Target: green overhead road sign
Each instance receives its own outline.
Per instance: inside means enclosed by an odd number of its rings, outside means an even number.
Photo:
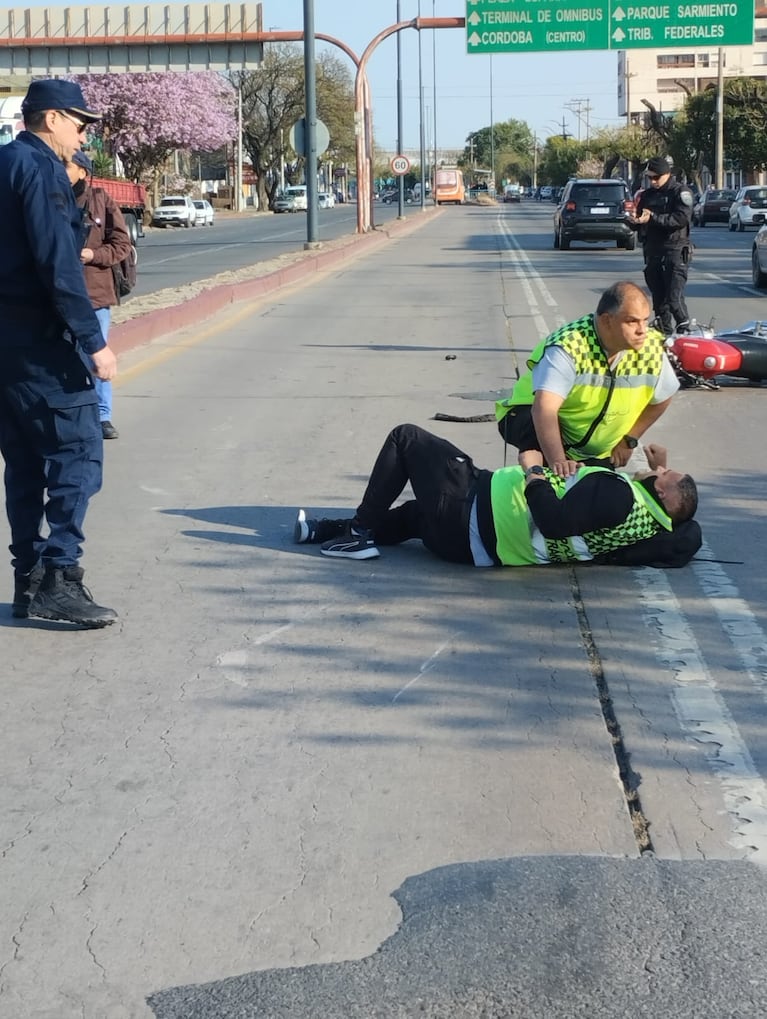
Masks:
[[[689,48],[749,45],[753,44],[755,11],[754,0],[735,0],[723,3],[691,3],[674,0],[664,3],[631,4],[615,0],[467,0],[467,52],[480,54],[517,52],[649,48]]]

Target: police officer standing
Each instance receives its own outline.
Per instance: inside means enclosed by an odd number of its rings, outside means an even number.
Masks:
[[[87,108],[80,87],[71,81],[49,80],[33,81],[21,106],[26,130],[0,150],[0,217],[7,241],[0,249],[0,450],[5,461],[6,504],[15,577],[13,616],[65,620],[91,627],[102,627],[117,619],[114,610],[97,605],[82,583],[83,572],[79,565],[84,520],[89,500],[102,485],[103,442],[93,375],[109,381],[116,375],[116,357],[106,344],[86,290],[80,258],[82,221],[64,165],[81,146],[87,126],[101,117]],[[40,534],[43,517],[47,523],[47,536]]]
[[[645,259],[644,276],[653,300],[653,308],[661,329],[667,335],[689,319],[684,294],[691,255],[690,230],[694,195],[688,187],[677,182],[671,175],[671,166],[664,156],[656,156],[649,160],[645,172],[650,186],[640,194],[632,223],[642,239]]]

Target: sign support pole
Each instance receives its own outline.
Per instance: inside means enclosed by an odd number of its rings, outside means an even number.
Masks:
[[[318,159],[317,146],[316,77],[315,51],[314,0],[304,0],[304,57],[305,79],[305,173],[307,189],[307,237],[306,248],[316,247],[318,243],[318,201],[317,168]]]

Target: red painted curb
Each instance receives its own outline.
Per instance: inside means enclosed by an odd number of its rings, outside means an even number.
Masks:
[[[329,268],[358,254],[360,248],[371,248],[426,222],[426,215],[395,222],[364,235],[352,235],[345,245],[326,250],[307,251],[305,257],[291,264],[251,280],[214,286],[175,306],[154,310],[112,326],[108,343],[117,355],[153,341],[161,337],[208,319],[222,309],[237,302],[257,299],[304,278],[321,269]]]

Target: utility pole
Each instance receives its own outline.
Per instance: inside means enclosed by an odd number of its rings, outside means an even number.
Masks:
[[[403,97],[401,67],[401,33],[397,32],[396,44],[397,48],[397,154],[401,155],[403,151]],[[402,219],[404,215],[404,175],[400,174],[397,181],[398,199],[398,218]],[[396,20],[399,24],[401,20],[401,2],[397,0],[396,11]]]
[[[576,114],[578,125],[578,140],[580,143],[581,137],[582,110],[585,112],[586,140],[588,142],[589,138],[589,114],[592,108],[588,99],[573,99],[565,106]]]
[[[720,189],[724,187],[724,180],[723,165],[724,161],[723,152],[723,77],[724,51],[720,46],[718,53],[717,95],[716,106],[716,155],[715,178],[715,187]]]

